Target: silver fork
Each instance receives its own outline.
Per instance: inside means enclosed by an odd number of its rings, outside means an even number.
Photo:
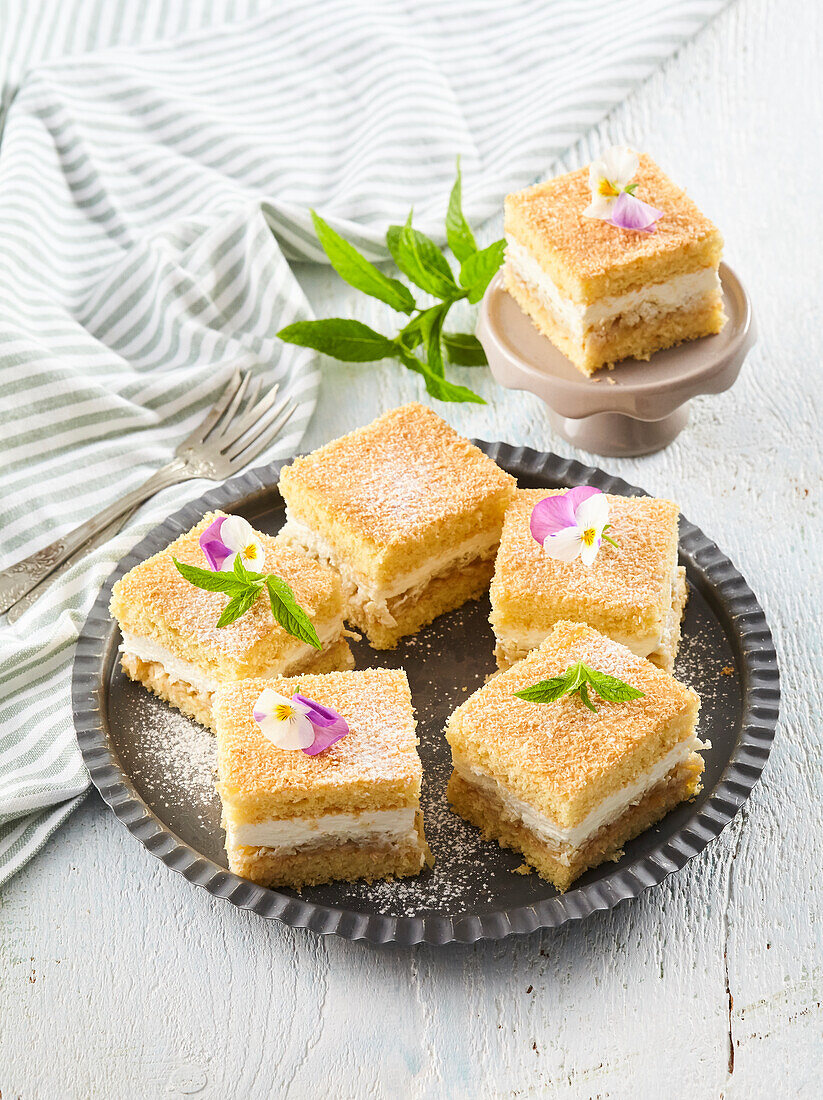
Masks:
[[[172,460],[153,474],[148,480],[61,538],[23,560],[0,572],[0,615],[9,612],[9,620],[13,621],[50,586],[44,581],[80,552],[100,543],[117,532],[125,521],[142,503],[161,490],[190,479],[205,478],[216,481],[230,477],[255,459],[282,430],[298,406],[287,399],[275,404],[278,389],[276,385],[260,400],[261,379],[252,382],[250,374],[236,370],[220,397],[201,423],[176,449]]]

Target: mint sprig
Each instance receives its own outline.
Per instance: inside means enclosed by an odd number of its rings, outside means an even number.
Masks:
[[[319,241],[336,272],[354,288],[378,299],[411,318],[393,339],[354,319],[336,318],[297,322],[282,328],[277,335],[284,341],[312,349],[339,360],[349,362],[370,362],[392,357],[422,376],[429,395],[441,401],[485,403],[481,397],[466,387],[450,383],[445,379],[445,361],[461,366],[483,366],[488,364],[480,342],[473,335],[444,332],[446,316],[455,302],[465,299],[471,304],[479,302],[503,260],[505,242],[501,240],[479,250],[462,210],[462,181],[458,157],[456,180],[451,193],[446,218],[447,241],[461,267],[457,276],[441,250],[429,237],[413,227],[411,212],[405,224],[389,226],[385,242],[396,266],[414,287],[439,300],[435,306],[418,305],[410,288],[398,280],[387,276],[313,211],[312,216]]]
[[[223,628],[243,616],[256,602],[261,592],[265,589],[269,596],[273,617],[287,633],[318,649],[322,647],[314,627],[305,611],[299,606],[293,591],[285,581],[273,574],[262,574],[249,571],[238,554],[235,558],[232,572],[216,572],[187,564],[173,558],[176,568],[189,583],[201,590],[223,592],[230,597],[216,624],[218,628]]]
[[[625,702],[644,697],[645,693],[619,679],[589,667],[581,661],[571,664],[561,676],[541,681],[515,694],[519,698],[529,702],[546,703],[553,702],[568,694],[578,694],[585,706],[593,712],[597,711],[589,695],[589,686],[607,702],[616,703]]]

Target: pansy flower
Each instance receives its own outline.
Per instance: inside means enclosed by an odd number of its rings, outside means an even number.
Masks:
[[[586,217],[604,220],[619,228],[654,233],[658,221],[664,213],[639,199],[633,194],[638,184],[631,182],[638,171],[639,161],[636,152],[624,146],[614,146],[607,150],[601,159],[593,162],[589,170],[589,183],[593,200],[582,214]]]
[[[564,562],[572,562],[579,556],[586,566],[592,565],[604,540],[617,545],[605,532],[609,526],[609,506],[605,495],[598,489],[587,486],[580,486],[563,493],[548,497],[538,502],[532,511],[530,519],[530,532],[549,557]]]
[[[344,718],[336,711],[298,693],[288,697],[266,687],[257,700],[253,709],[253,717],[263,735],[277,747],[284,750],[302,750],[306,755],[314,756],[324,751],[349,733],[349,728]]]
[[[260,572],[264,562],[264,553],[262,543],[249,523],[240,516],[218,517],[200,536],[199,543],[206,557],[210,569],[215,572],[222,571],[229,572],[233,570],[236,557],[239,555],[244,565],[252,572]]]

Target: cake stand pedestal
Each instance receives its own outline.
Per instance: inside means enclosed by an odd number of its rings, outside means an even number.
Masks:
[[[547,338],[543,337],[504,289],[500,271],[487,288],[478,317],[477,336],[484,347],[494,379],[506,388],[528,390],[542,399],[549,407],[551,423],[558,435],[581,449],[604,456],[634,456],[654,452],[668,445],[689,421],[688,401],[698,394],[723,392],[735,382],[744,360],[756,340],[750,300],[738,278],[726,264],[720,264],[720,277],[728,322],[720,334],[688,342],[654,354],[648,362],[624,360],[612,370],[604,369],[588,379]]]

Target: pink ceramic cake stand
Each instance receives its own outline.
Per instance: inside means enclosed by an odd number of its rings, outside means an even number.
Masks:
[[[494,379],[506,388],[532,391],[548,405],[553,428],[567,441],[587,451],[606,456],[631,456],[651,453],[669,444],[688,422],[688,401],[698,394],[722,392],[732,386],[756,338],[749,297],[732,269],[721,263],[720,276],[728,322],[720,334],[696,340],[654,354],[648,362],[626,360],[587,379],[546,337],[542,336],[504,289],[500,271],[492,280],[482,301],[476,333],[484,347]]]

